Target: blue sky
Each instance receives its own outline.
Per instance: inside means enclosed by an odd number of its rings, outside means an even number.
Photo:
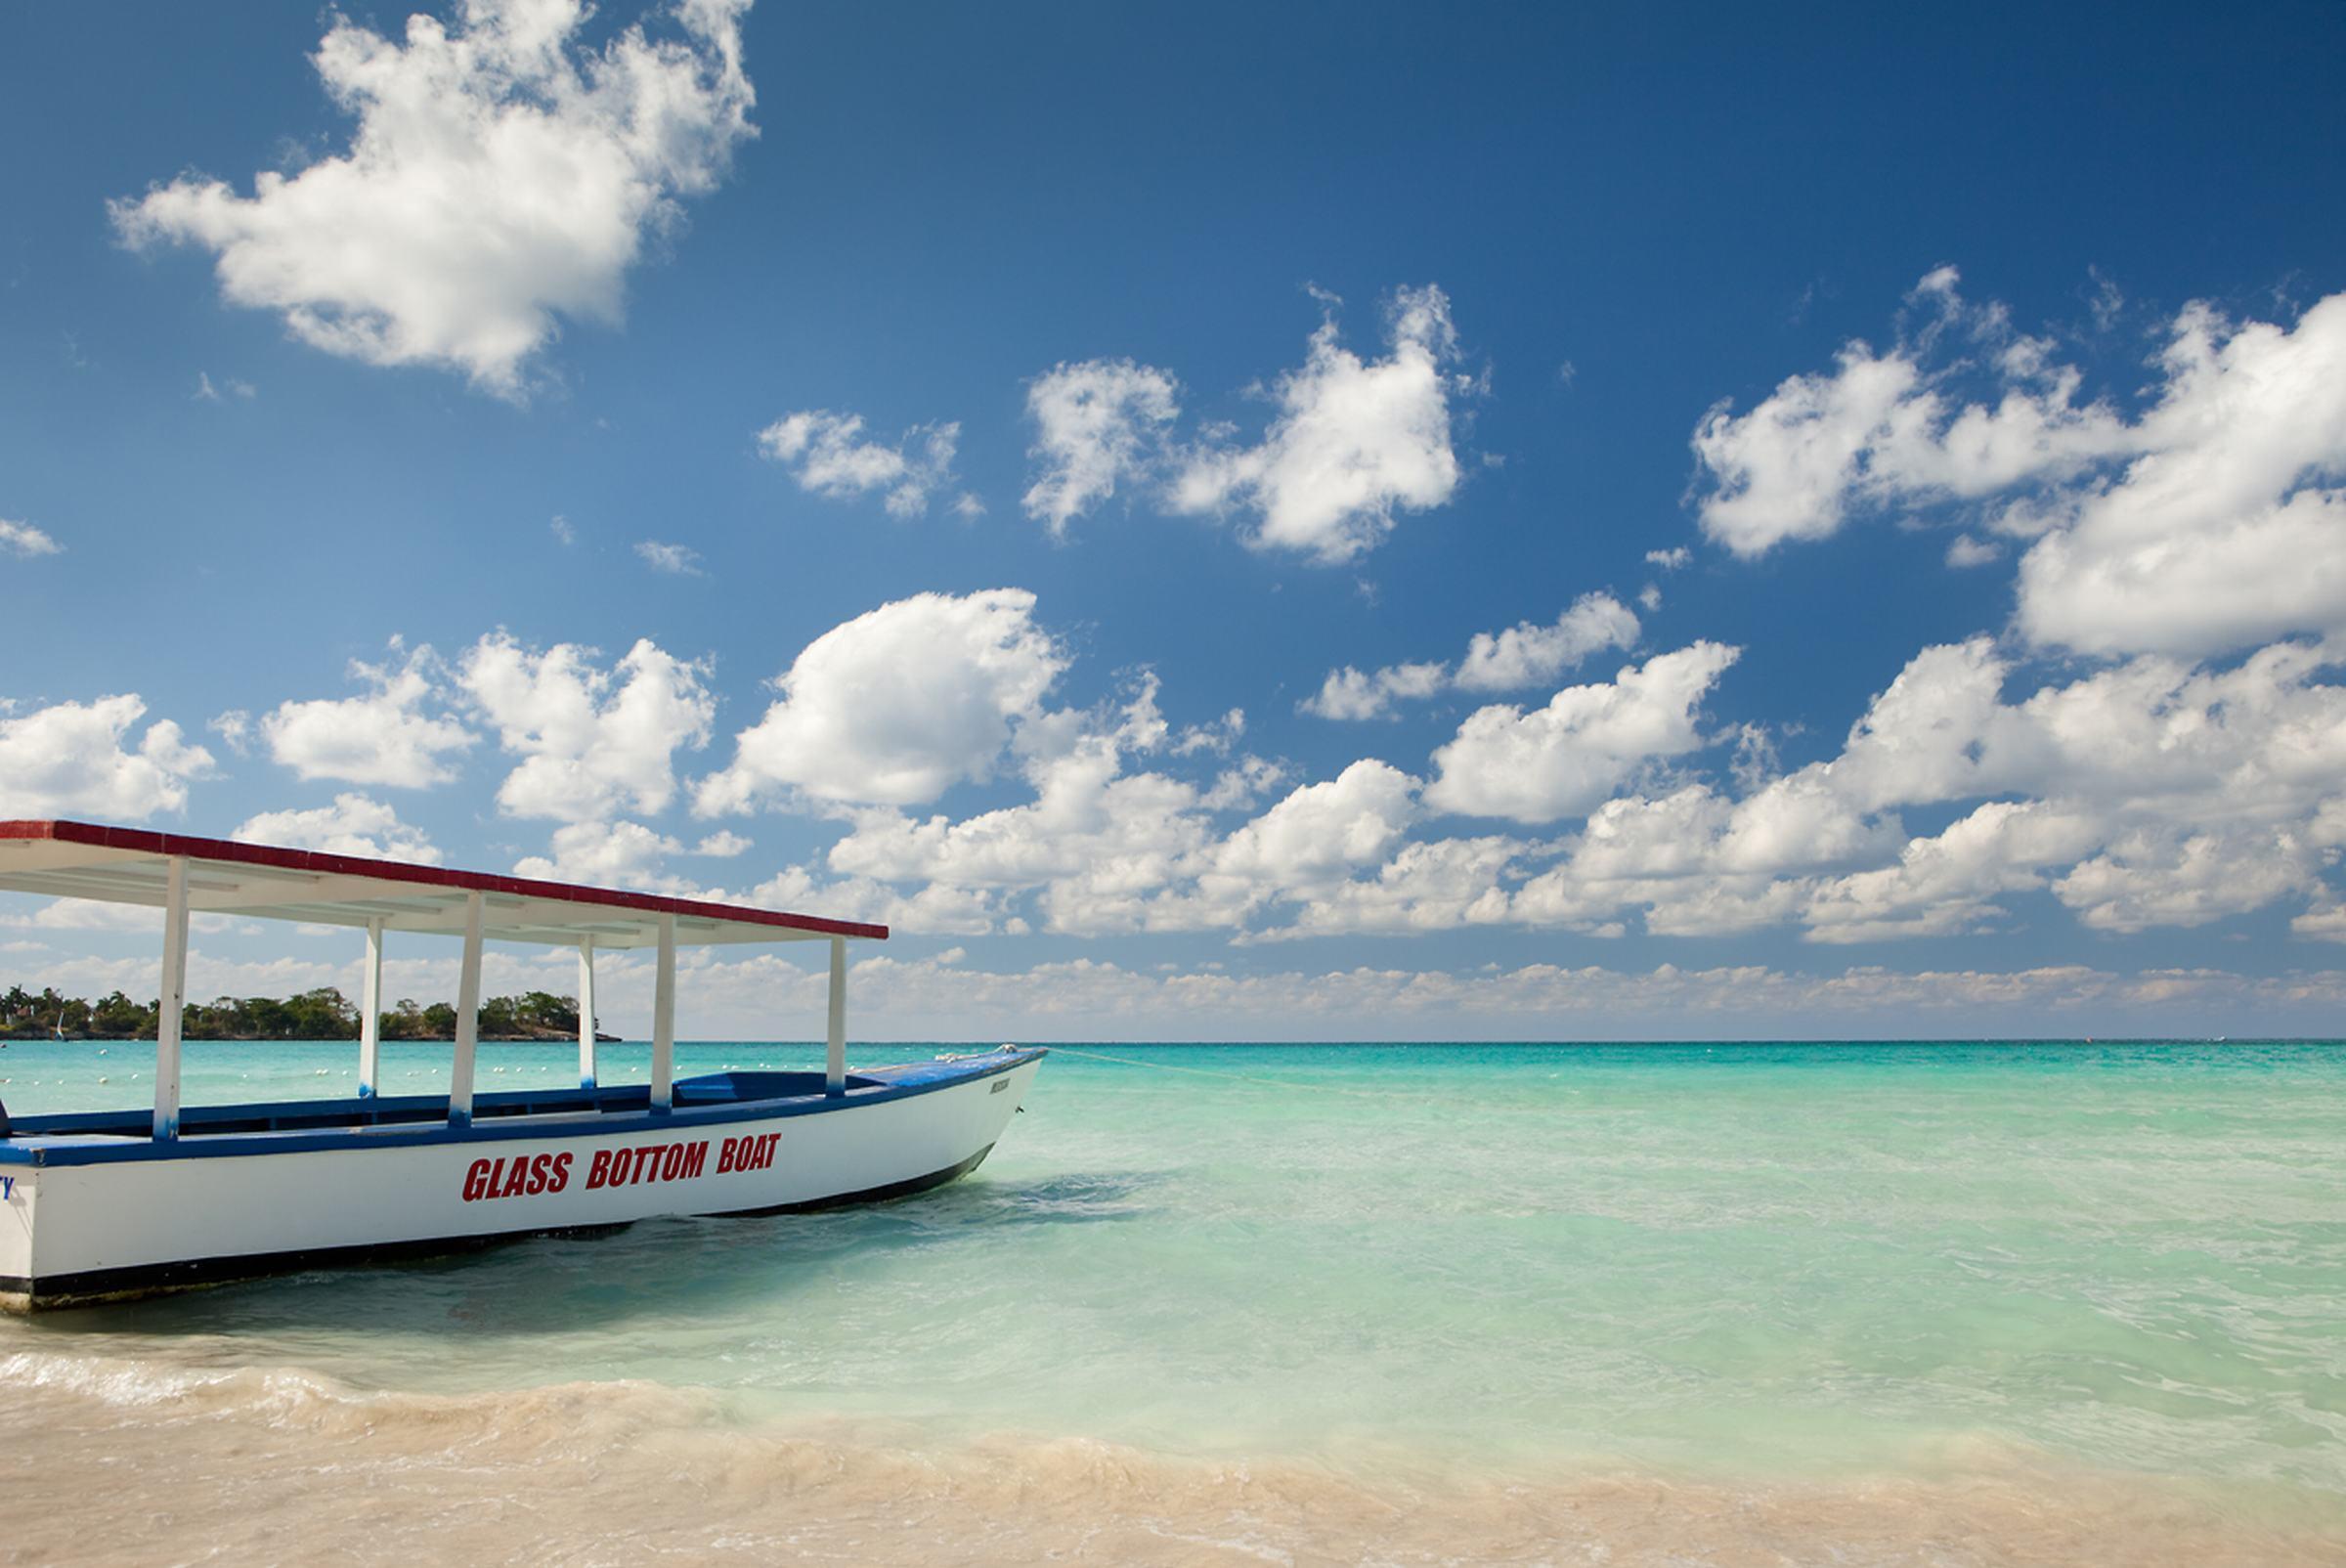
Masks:
[[[2328,1031],[2343,999],[2346,702],[2329,650],[2346,607],[2346,196],[2334,8],[2086,10],[1771,16],[1747,8],[660,7],[481,3],[454,12],[9,7],[0,17],[0,563],[14,631],[0,675],[0,812],[123,820],[732,896],[891,921],[899,934],[862,990],[873,1031],[946,1037]],[[17,899],[0,912],[9,974],[145,993],[151,939]],[[216,924],[198,936],[199,992],[339,981],[346,942]],[[761,1032],[796,972],[713,967],[700,1030]],[[443,954],[416,953],[407,983],[443,989]]]

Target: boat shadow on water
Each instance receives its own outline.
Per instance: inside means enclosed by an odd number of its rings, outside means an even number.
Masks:
[[[1121,1222],[1145,1215],[1144,1195],[1170,1172],[1071,1172],[1011,1180],[970,1179],[924,1195],[808,1213],[716,1217],[659,1217],[593,1231],[502,1239],[456,1251],[382,1263],[291,1272],[189,1292],[43,1314],[30,1326],[81,1336],[158,1336],[280,1334],[377,1321],[465,1335],[538,1334],[634,1318],[709,1314],[755,1298],[785,1302],[796,1292],[835,1289],[843,1267],[883,1271],[896,1259],[928,1268],[946,1261],[935,1254],[983,1246],[1021,1229]]]

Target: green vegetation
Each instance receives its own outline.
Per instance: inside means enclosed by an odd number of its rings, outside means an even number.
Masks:
[[[210,1003],[189,1003],[184,1014],[183,1036],[189,1039],[357,1039],[361,1013],[336,987],[322,987],[282,999],[222,997]],[[51,987],[35,993],[16,984],[0,995],[0,1038],[65,1037],[127,1039],[156,1037],[159,1002],[138,1002],[118,990],[94,1001],[63,996]],[[479,1009],[479,1036],[484,1039],[575,1039],[579,1022],[576,997],[534,991],[522,995],[488,998]],[[386,1040],[453,1040],[456,1010],[443,1001],[420,1007],[413,999],[402,999],[380,1017],[380,1036]]]

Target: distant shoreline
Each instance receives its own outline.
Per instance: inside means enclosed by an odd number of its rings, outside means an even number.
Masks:
[[[366,1021],[362,1010],[334,987],[326,985],[284,997],[230,997],[182,1005],[182,1038],[189,1041],[357,1040]],[[36,994],[19,983],[0,993],[0,1042],[22,1039],[136,1041],[156,1039],[161,1014],[159,1000],[136,1000],[118,989],[95,1000],[62,995],[50,987]],[[533,990],[519,995],[482,998],[473,1014],[479,1040],[505,1043],[576,1041],[583,1022],[576,997]],[[406,997],[374,1015],[381,1040],[455,1041],[458,1011],[444,1001],[425,1006]],[[596,1040],[620,1043],[597,1029]]]

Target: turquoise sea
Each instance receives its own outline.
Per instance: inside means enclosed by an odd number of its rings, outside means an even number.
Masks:
[[[2326,1563],[2346,1561],[2346,1046],[2309,1042],[1948,1044],[1073,1046],[1055,1054],[993,1157],[963,1184],[892,1205],[814,1216],[648,1223],[603,1238],[536,1241],[429,1265],[306,1275],[144,1303],[0,1322],[0,1558],[15,1560],[335,1560],[984,1562]],[[0,1049],[0,1096],[15,1113],[139,1103],[152,1080],[151,1046],[38,1042]],[[190,1101],[347,1094],[351,1045],[191,1045]],[[486,1046],[485,1088],[569,1082],[567,1048]],[[730,1042],[681,1047],[679,1071],[817,1063],[819,1047]],[[445,1083],[447,1047],[386,1047],[392,1093]],[[645,1047],[609,1046],[606,1078],[645,1077]],[[877,1046],[853,1061],[916,1060],[941,1048]]]

